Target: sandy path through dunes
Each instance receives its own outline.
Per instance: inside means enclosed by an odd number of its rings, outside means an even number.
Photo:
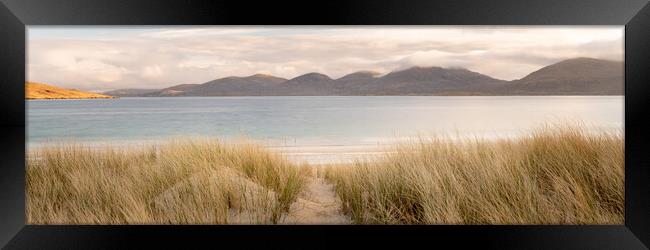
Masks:
[[[298,200],[291,205],[288,215],[282,223],[283,224],[350,224],[350,219],[341,212],[341,202],[334,191],[334,186],[321,178],[310,177],[306,189],[305,196],[297,199]]]

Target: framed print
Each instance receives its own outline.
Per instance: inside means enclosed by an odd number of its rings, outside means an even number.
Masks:
[[[332,248],[351,240],[385,246],[432,242],[493,248],[576,249],[647,249],[650,212],[645,120],[649,60],[646,34],[650,27],[650,8],[645,1],[525,1],[425,1],[373,3],[369,1],[306,3],[275,2],[258,4],[229,1],[1,1],[3,71],[1,92],[3,137],[1,186],[0,242],[6,249],[137,248],[141,245],[171,247],[233,243],[249,248],[304,241],[303,248],[323,244]]]

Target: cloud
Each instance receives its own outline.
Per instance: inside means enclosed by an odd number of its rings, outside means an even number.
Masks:
[[[159,77],[163,76],[163,71],[160,66],[156,65],[152,65],[154,66],[147,66],[143,68],[141,75],[144,78],[159,78]]]
[[[201,83],[227,76],[244,76],[263,73],[289,78],[302,74],[317,71],[335,78],[360,70],[371,70],[383,73],[413,66],[463,67],[506,80],[521,78],[532,71],[563,59],[582,56],[616,60],[623,60],[623,28],[610,26],[525,27],[517,26],[445,26],[333,27],[312,26],[234,27],[203,26],[186,28],[125,29],[113,28],[29,28],[28,55],[28,79],[62,86],[87,90],[107,90],[121,88],[162,88],[174,84]]]

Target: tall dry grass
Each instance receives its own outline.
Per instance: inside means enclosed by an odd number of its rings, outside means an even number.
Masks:
[[[239,223],[278,223],[305,185],[307,170],[293,164],[282,157],[250,143],[236,144],[204,139],[181,139],[165,143],[158,147],[132,148],[107,147],[93,148],[73,143],[58,143],[30,151],[27,163],[27,221],[31,224],[216,224]]]
[[[326,168],[325,177],[335,183],[337,194],[342,198],[344,211],[350,214],[355,223],[364,224],[622,224],[624,220],[624,140],[621,132],[589,132],[579,127],[565,126],[546,126],[526,136],[513,139],[491,140],[454,140],[447,138],[420,139],[399,145],[381,160],[364,162],[360,161],[350,166],[337,166]]]

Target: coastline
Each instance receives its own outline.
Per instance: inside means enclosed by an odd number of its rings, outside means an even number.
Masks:
[[[252,143],[279,154],[296,164],[301,164],[305,163],[314,166],[373,161],[394,151],[397,146],[406,144],[419,143],[428,143],[439,140],[463,143],[477,141],[505,141],[522,139],[530,136],[531,130],[519,130],[521,131],[470,133],[462,133],[458,131],[454,133],[420,133],[416,135],[397,137],[379,137],[359,139],[311,139],[303,138],[297,143],[292,139],[254,139],[243,137],[217,137],[173,136],[150,139],[115,139],[108,138],[88,140],[68,139],[59,139],[26,143],[26,149],[29,155],[30,150],[42,147],[63,144],[72,144],[98,150],[109,148],[125,149],[126,150],[153,147],[158,148],[167,143],[177,141],[182,141],[190,139],[211,140],[233,145],[247,144]],[[617,128],[602,127],[598,128],[592,127],[586,133],[595,135],[605,132],[612,132],[616,134]]]
[[[95,99],[118,99],[121,97],[112,96],[110,97],[58,97],[38,98],[25,98],[25,100],[76,100]]]
[[[366,161],[371,160],[388,152],[390,152],[390,148],[398,144],[396,143],[387,144],[335,145],[279,145],[261,144],[262,147],[285,157],[289,160],[297,164],[301,164],[306,163],[313,166],[335,164],[343,164],[352,163],[356,161]],[[72,142],[84,147],[99,150],[109,148],[115,148],[128,150],[149,147],[159,147],[167,140],[152,140],[148,141],[136,141],[102,142],[98,141],[90,142]],[[47,142],[45,143],[32,143],[26,145],[27,154],[29,157],[29,151],[40,148],[59,144],[60,142]],[[228,142],[234,144],[242,143],[234,140]],[[66,143],[65,140],[60,143]]]

